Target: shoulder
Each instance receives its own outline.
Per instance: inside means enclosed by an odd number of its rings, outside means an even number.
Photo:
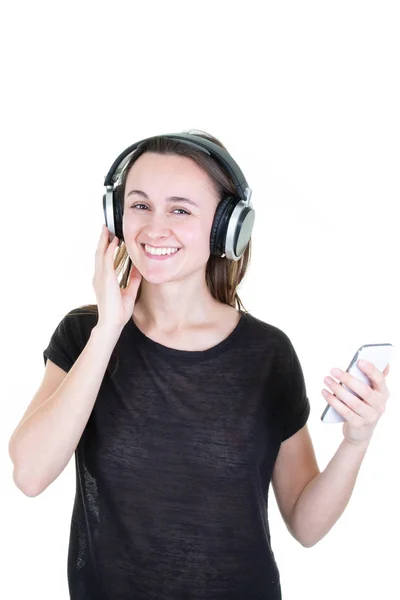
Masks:
[[[85,345],[90,335],[91,330],[96,324],[98,320],[98,312],[97,305],[85,305],[73,308],[64,315],[59,322],[53,335],[55,335],[77,344],[78,346]]]
[[[89,304],[85,305],[82,305],[72,309],[65,315],[67,316],[71,316],[82,317],[86,315],[92,317],[98,317],[98,309],[97,305]]]
[[[44,362],[49,358],[67,373],[86,344],[90,336],[91,330],[97,322],[97,305],[86,305],[78,307],[72,309],[60,317],[43,352]]]
[[[249,327],[249,333],[253,339],[267,344],[274,347],[277,351],[282,352],[286,355],[291,354],[293,346],[289,336],[280,328],[268,322],[261,320],[248,312],[244,314]]]
[[[96,324],[98,319],[98,309],[97,305],[83,305],[72,309],[62,318],[66,325],[67,323],[84,325],[93,323]]]

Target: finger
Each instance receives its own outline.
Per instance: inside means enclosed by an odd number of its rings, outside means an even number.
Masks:
[[[361,364],[360,359],[357,363],[360,369],[367,375],[371,382],[371,387],[375,390],[379,389],[383,385],[385,381],[383,373],[369,361],[364,361],[365,365]]]
[[[390,366],[389,363],[388,364],[385,369],[384,368],[383,375],[386,377],[388,375]]]
[[[119,240],[117,236],[114,236],[113,240],[110,243],[107,249],[105,256],[105,261],[108,267],[114,269],[115,251],[118,248]]]
[[[342,395],[343,401],[338,395],[343,393],[338,390],[334,395],[329,391],[324,390],[323,392],[326,401],[347,421],[356,426],[363,422],[368,407],[353,395],[346,391],[348,395],[347,402],[344,401],[344,395]],[[339,384],[336,384],[342,391],[344,387]]]
[[[107,252],[109,249],[112,256],[115,248],[119,238],[114,237],[113,241],[109,243],[109,236],[110,232],[106,225],[103,224],[98,244],[95,255],[95,268],[97,273],[101,274],[103,268],[104,260],[107,256]]]
[[[97,246],[95,253],[95,272],[99,273],[101,268],[102,262],[102,258],[104,254],[108,237],[108,229],[103,223]]]
[[[373,397],[374,391],[370,386],[361,381],[353,375],[346,371],[342,371],[337,369],[332,369],[331,374],[341,383],[345,385],[360,398],[369,403]]]
[[[324,380],[325,385],[329,386],[330,389],[330,393],[353,411],[360,416],[365,418],[368,416],[370,409],[370,404],[365,399],[365,398],[352,393],[352,390],[346,386],[336,382],[330,378]]]
[[[127,288],[126,288],[129,294],[135,291],[138,287],[142,278],[141,274],[135,265],[132,264],[131,270],[129,276],[129,282]]]
[[[110,243],[109,241],[109,247],[112,246],[115,248],[118,244],[119,242],[119,238],[116,236],[115,235]]]

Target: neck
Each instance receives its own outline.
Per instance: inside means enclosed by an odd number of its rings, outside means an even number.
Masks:
[[[142,324],[149,330],[155,330],[166,333],[177,333],[186,329],[203,325],[208,323],[215,318],[216,313],[221,307],[221,303],[212,296],[205,282],[195,284],[181,281],[174,281],[161,284],[152,284],[145,280],[142,280],[140,296],[135,305],[133,313],[134,320]]]

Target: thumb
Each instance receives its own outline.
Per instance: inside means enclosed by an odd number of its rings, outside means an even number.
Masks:
[[[383,375],[386,377],[388,375],[389,371],[389,366],[390,368],[389,362],[388,364],[383,372]]]
[[[132,264],[132,265],[129,277],[129,282],[125,290],[125,293],[130,296],[132,296],[137,293],[138,287],[139,287],[142,276],[141,274],[133,263]]]

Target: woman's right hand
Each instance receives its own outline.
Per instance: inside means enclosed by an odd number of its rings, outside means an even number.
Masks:
[[[116,235],[111,243],[109,241],[109,230],[104,223],[102,229],[95,256],[95,271],[92,282],[96,295],[98,310],[98,325],[105,325],[111,328],[118,328],[122,329],[132,316],[138,290],[142,276],[133,263],[131,269],[129,281],[126,289],[120,289],[115,268],[114,267],[114,252],[118,245],[118,239]]]

